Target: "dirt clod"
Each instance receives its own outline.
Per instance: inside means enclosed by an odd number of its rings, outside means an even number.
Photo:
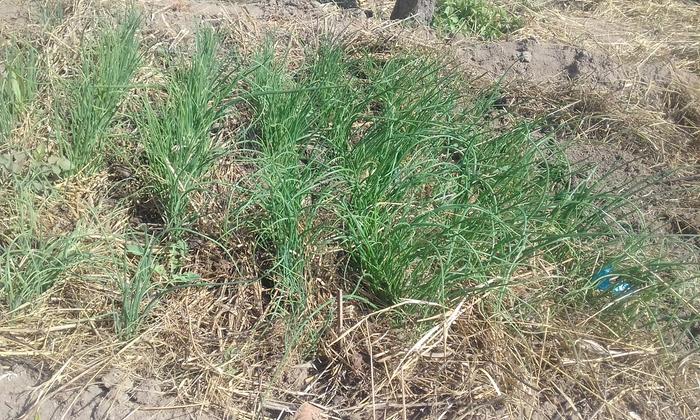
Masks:
[[[327,417],[321,409],[305,401],[299,408],[292,419],[296,420],[325,420]]]

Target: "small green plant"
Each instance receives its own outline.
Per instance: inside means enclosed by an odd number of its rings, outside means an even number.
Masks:
[[[191,206],[190,194],[205,185],[207,174],[218,158],[225,154],[225,148],[212,138],[211,130],[214,125],[237,100],[228,100],[238,81],[235,63],[223,63],[217,57],[217,39],[212,29],[204,29],[199,32],[196,39],[196,50],[190,64],[182,63],[176,68],[165,88],[166,96],[163,102],[154,107],[148,99],[144,103],[144,111],[137,121],[144,145],[153,187],[162,204],[167,227],[170,233],[176,236],[197,217]]]
[[[33,202],[33,193],[22,185],[18,185],[17,194],[13,199],[15,210],[15,220],[19,223],[13,230],[4,233],[0,231],[0,283],[3,298],[11,310],[15,309],[31,301],[48,290],[66,273],[88,257],[78,247],[78,236],[74,233],[69,235],[54,237],[45,237],[39,234],[37,215]]]
[[[498,38],[517,29],[522,25],[519,19],[500,7],[491,3],[487,0],[441,0],[438,5],[433,22],[434,26],[440,30],[451,34],[460,33],[475,35],[487,40]]]
[[[183,270],[180,260],[186,250],[182,248],[185,244],[181,240],[167,246],[167,261],[165,265],[159,261],[154,251],[157,245],[157,239],[151,236],[147,236],[143,245],[130,242],[126,247],[127,257],[138,259],[138,263],[130,276],[122,277],[119,281],[120,296],[119,309],[114,312],[114,320],[115,332],[123,339],[131,339],[136,335],[147,316],[164,295],[172,291],[182,288],[206,285],[198,282],[200,278],[197,274]]]
[[[11,151],[6,153],[0,154],[0,174],[5,174],[20,175],[26,171],[35,178],[40,179],[46,179],[52,176],[56,176],[69,171],[73,168],[70,162],[64,157],[53,154],[47,154],[46,148],[41,145],[29,152],[23,151]]]
[[[2,277],[3,293],[7,303],[11,309],[15,309],[47,291],[58,279],[81,259],[79,252],[76,248],[74,239],[69,237],[38,240],[26,234],[22,234],[12,240],[0,255],[0,266],[2,270]]]
[[[24,167],[27,161],[27,152],[9,152],[7,153],[0,154],[0,174],[8,174],[6,173],[16,174],[20,173]]]
[[[115,312],[115,318],[114,323],[117,334],[124,339],[130,339],[137,333],[144,319],[153,305],[145,301],[151,296],[151,303],[156,301],[151,295],[154,288],[153,277],[157,271],[162,271],[162,267],[157,264],[153,252],[154,239],[149,237],[143,247],[132,246],[127,249],[128,253],[139,260],[134,273],[130,278],[125,278],[120,281],[121,303],[119,310]]]
[[[70,162],[65,158],[61,156],[47,153],[47,148],[41,144],[30,151],[10,151],[0,154],[0,182],[13,182],[20,187],[39,194],[47,194],[51,192],[52,184],[58,177],[69,173],[73,168]]]
[[[252,230],[257,233],[262,245],[275,254],[274,266],[269,274],[276,284],[277,297],[286,303],[291,311],[302,310],[307,295],[304,276],[305,258],[305,246],[310,210],[305,204],[314,184],[314,174],[302,167],[300,160],[300,150],[313,132],[313,125],[309,123],[314,110],[308,92],[298,87],[290,75],[286,73],[284,60],[274,60],[274,50],[269,45],[255,58],[256,68],[249,78],[253,108],[258,116],[253,124],[259,134],[254,144],[254,163],[259,169],[252,182],[260,187],[265,184],[268,188],[256,188],[252,198],[256,206],[263,211],[254,217]]]
[[[66,87],[68,102],[55,111],[61,123],[57,136],[63,157],[68,159],[75,170],[93,171],[101,167],[105,149],[105,139],[122,98],[129,88],[129,82],[140,64],[141,59],[136,32],[140,23],[140,17],[134,13],[130,13],[116,29],[106,29],[95,46],[85,46],[82,55],[82,67],[74,80],[70,81]]]
[[[70,11],[72,6],[67,0],[47,0],[39,5],[40,21],[47,28],[53,28],[63,22]]]

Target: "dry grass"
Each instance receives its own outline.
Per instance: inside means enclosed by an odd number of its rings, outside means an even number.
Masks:
[[[640,2],[616,0],[603,2],[593,1],[579,1],[567,4],[555,1],[530,1],[513,7],[526,16],[526,25],[513,36],[520,38],[532,37],[542,40],[550,39],[594,51],[601,51],[626,67],[629,73],[624,92],[614,92],[615,97],[606,97],[592,113],[621,125],[622,131],[631,132],[649,156],[668,162],[681,161],[692,165],[697,163],[699,130],[697,115],[700,97],[700,35],[696,29],[700,24],[700,10],[696,2],[675,0]],[[566,96],[567,100],[556,103],[560,106],[590,100],[580,95]]]
[[[697,30],[700,20],[700,11],[695,1],[671,0],[633,2],[624,0],[600,1],[578,1],[570,3],[536,0],[523,3],[529,20],[528,25],[519,32],[518,36],[535,36],[540,39],[554,38],[575,45],[592,49],[601,48],[621,62],[641,64],[651,61],[658,61],[670,63],[678,70],[684,70],[700,74],[700,35]]]

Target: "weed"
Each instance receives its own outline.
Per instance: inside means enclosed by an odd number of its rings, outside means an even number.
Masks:
[[[115,312],[115,318],[114,323],[117,334],[124,339],[130,339],[137,333],[141,324],[152,305],[146,303],[146,299],[151,296],[154,287],[152,279],[158,269],[153,252],[153,248],[154,242],[153,238],[148,238],[143,247],[132,247],[129,251],[138,258],[138,263],[132,277],[120,280],[121,301],[120,309]]]
[[[243,215],[245,227],[257,233],[261,246],[274,254],[273,266],[266,275],[271,277],[274,284],[275,304],[284,303],[286,310],[297,315],[306,311],[310,286],[307,282],[309,262],[314,256],[312,249],[320,248],[325,227],[323,214],[327,215],[333,194],[343,191],[332,191],[339,178],[338,168],[329,161],[348,147],[349,130],[356,112],[354,93],[345,84],[347,74],[342,51],[334,46],[326,46],[318,55],[313,51],[307,64],[294,74],[288,72],[285,59],[275,59],[275,50],[268,44],[254,59],[255,69],[248,79],[253,116],[252,125],[256,138],[250,151],[251,162],[258,170],[250,176],[250,202],[245,206],[256,212]]]
[[[54,28],[65,20],[66,16],[70,14],[72,5],[68,2],[64,0],[49,0],[40,5],[39,4],[40,22],[47,28]]]
[[[349,60],[337,46],[323,46],[306,65],[292,74],[273,60],[269,49],[256,58],[260,64],[249,80],[258,139],[252,161],[258,168],[250,182],[253,207],[262,211],[249,219],[264,245],[275,251],[272,273],[279,296],[292,307],[302,308],[309,285],[306,270],[323,232],[333,232],[327,239],[337,240],[357,270],[360,289],[375,303],[384,307],[408,298],[445,302],[456,297],[497,288],[504,299],[511,294],[513,275],[527,269],[534,258],[556,265],[560,261],[587,261],[585,250],[595,246],[605,250],[607,258],[622,258],[622,247],[615,238],[629,234],[614,223],[607,215],[623,212],[626,201],[592,183],[570,184],[578,175],[549,138],[535,139],[530,135],[537,127],[525,123],[497,136],[482,123],[495,95],[486,94],[467,105],[459,94],[461,81],[454,73],[444,72],[442,62],[406,57],[377,61],[369,58]],[[570,262],[560,268],[581,279],[575,290],[587,291],[586,280],[590,273],[576,272],[578,265]]]
[[[198,275],[183,270],[178,259],[182,258],[184,242],[177,242],[169,245],[167,254],[168,260],[166,265],[159,262],[154,251],[157,245],[157,239],[147,235],[143,247],[130,242],[126,249],[127,256],[138,259],[138,262],[132,274],[119,280],[120,295],[120,308],[114,312],[115,333],[123,339],[127,340],[132,338],[138,333],[141,326],[151,311],[164,295],[172,291],[182,288],[209,285],[205,283],[201,283]],[[156,278],[164,279],[166,282],[155,282]],[[124,272],[130,270],[125,268]]]
[[[28,184],[37,192],[41,192],[50,188],[50,181],[54,178],[67,173],[73,168],[70,162],[64,157],[53,154],[48,154],[46,147],[41,144],[31,151],[12,151],[0,154],[0,179],[20,178],[24,178],[23,182]]]
[[[485,39],[496,39],[517,29],[523,25],[518,18],[512,15],[504,9],[485,0],[441,0],[438,4],[433,24],[437,28],[448,33],[462,33],[475,35]]]
[[[257,219],[254,229],[264,243],[275,251],[276,259],[271,275],[276,275],[276,288],[286,302],[292,306],[303,305],[306,295],[304,276],[304,199],[309,195],[312,182],[311,174],[302,168],[299,157],[299,149],[310,133],[310,128],[307,122],[311,111],[308,94],[302,90],[296,91],[294,82],[284,71],[284,63],[275,62],[272,48],[268,48],[256,58],[257,69],[250,75],[251,96],[257,117],[253,124],[259,132],[255,162],[259,169],[255,176],[258,187],[252,198],[263,212]]]

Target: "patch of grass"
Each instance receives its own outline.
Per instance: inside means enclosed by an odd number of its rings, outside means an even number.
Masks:
[[[191,208],[191,194],[206,185],[208,173],[217,160],[226,152],[226,146],[216,141],[211,132],[214,125],[237,100],[229,98],[239,80],[237,63],[223,62],[217,57],[217,38],[212,30],[206,29],[197,33],[196,50],[189,64],[183,62],[176,67],[164,89],[165,97],[154,105],[149,98],[144,99],[142,115],[138,117],[140,139],[144,144],[153,191],[162,203],[167,229],[174,235],[180,235],[180,229],[191,224],[197,216],[197,210]]]
[[[146,303],[153,290],[153,283],[152,279],[157,270],[156,260],[152,250],[153,244],[153,239],[149,238],[146,242],[143,248],[140,247],[134,251],[138,260],[135,271],[131,277],[120,280],[121,304],[119,310],[115,312],[115,318],[114,320],[116,332],[122,339],[128,339],[133,338],[138,331],[145,316],[147,315],[151,305]]]
[[[51,288],[61,277],[87,257],[79,248],[79,236],[74,233],[63,236],[49,236],[41,234],[39,227],[40,221],[34,205],[34,195],[30,189],[22,187],[25,184],[17,184],[16,193],[12,197],[11,203],[4,203],[14,208],[13,215],[14,226],[4,232],[0,232],[0,284],[2,288],[2,296],[9,308],[13,310],[31,301]]]
[[[30,44],[20,44],[7,49],[3,62],[4,71],[0,75],[0,149],[14,126],[17,118],[34,98],[38,90],[38,52]]]
[[[403,57],[380,61],[369,58],[349,59],[339,47],[326,45],[312,55],[306,65],[291,73],[284,65],[275,64],[270,50],[257,59],[261,64],[250,80],[258,139],[251,162],[258,167],[251,181],[254,209],[260,211],[249,219],[262,242],[275,256],[271,272],[276,291],[292,306],[303,307],[310,280],[307,271],[316,249],[324,241],[334,242],[347,252],[361,292],[377,305],[388,306],[407,298],[444,302],[469,294],[495,290],[505,299],[520,299],[513,277],[529,270],[536,259],[554,265],[570,281],[570,295],[585,297],[590,289],[591,254],[621,261],[641,248],[625,248],[618,238],[632,236],[609,216],[625,217],[625,199],[591,182],[571,183],[580,174],[568,164],[550,137],[533,138],[537,125],[525,123],[499,135],[483,122],[495,95],[484,95],[471,102],[460,96],[462,81],[438,60]],[[638,286],[656,282],[648,273],[635,279]],[[661,295],[668,287],[655,287],[646,292]],[[559,299],[549,293],[547,299]]]
[[[252,193],[251,204],[261,211],[247,222],[257,234],[262,245],[274,253],[275,260],[269,274],[274,278],[277,297],[286,303],[292,311],[303,310],[306,301],[307,291],[305,276],[305,265],[308,259],[307,248],[313,236],[313,218],[318,207],[318,187],[326,174],[323,170],[314,173],[309,166],[302,163],[302,153],[314,134],[316,116],[312,98],[306,86],[295,81],[292,75],[286,72],[286,63],[282,60],[275,60],[273,48],[268,47],[254,59],[256,68],[249,77],[251,104],[256,116],[252,122],[257,138],[252,144],[252,162],[258,168],[250,184],[256,186]],[[312,198],[315,191],[317,198]]]
[[[140,24],[140,17],[134,11],[124,18],[117,28],[106,28],[94,45],[84,45],[81,54],[81,67],[76,75],[65,87],[67,102],[60,105],[55,111],[60,123],[57,138],[62,153],[71,163],[75,171],[93,172],[101,168],[106,150],[106,142],[112,122],[123,97],[128,90],[130,81],[141,62],[141,57],[136,32]]]
[[[69,1],[61,0],[48,0],[39,5],[40,22],[47,28],[51,28],[55,27],[64,21],[66,17],[70,14],[72,7]]]
[[[486,0],[440,0],[433,21],[434,26],[441,31],[453,34],[462,33],[469,35],[475,35],[486,40],[495,39],[514,31],[522,26],[521,20],[504,9]]]
[[[129,362],[129,367],[184,386],[182,397],[249,411],[264,409],[256,401],[275,399],[297,405],[300,390],[322,406],[355,406],[362,417],[373,409],[368,394],[388,404],[422,398],[426,384],[434,389],[434,411],[445,412],[456,392],[488,409],[492,400],[516,413],[524,407],[563,407],[569,400],[594,401],[579,412],[627,410],[628,401],[616,397],[631,378],[642,378],[644,390],[664,389],[671,379],[657,368],[667,362],[664,340],[687,333],[676,329],[667,335],[666,326],[697,322],[697,288],[679,273],[679,265],[662,261],[661,240],[630,224],[628,195],[642,185],[616,186],[567,161],[558,144],[533,121],[514,122],[494,101],[498,92],[475,92],[452,62],[410,53],[358,52],[358,48],[323,41],[301,57],[268,44],[250,58],[225,59],[225,47],[209,28],[197,33],[195,47],[171,62],[159,55],[146,75],[166,82],[139,87],[139,101],[120,106],[135,69],[108,76],[106,62],[138,62],[136,35],[124,25],[87,52],[70,56],[86,63],[69,85],[75,89],[57,113],[60,151],[77,162],[75,169],[90,176],[70,176],[52,183],[71,166],[49,141],[44,150],[13,151],[0,161],[0,295],[3,308],[19,309],[54,287],[39,311],[24,311],[1,326],[29,332],[20,341],[0,335],[4,348],[25,352],[28,345],[47,353],[67,378],[96,374],[114,363]],[[124,136],[136,170],[97,172],[116,137],[109,134],[120,109],[137,127]],[[159,203],[166,230],[132,246],[134,194]],[[592,275],[608,264],[632,288],[629,296],[601,290]],[[602,378],[581,374],[582,362],[615,372]],[[132,46],[106,59],[109,36]],[[216,212],[227,198],[232,203],[227,222]],[[90,20],[81,12],[66,19],[66,27]],[[220,194],[215,203],[199,209],[200,198]],[[26,94],[12,94],[12,116]],[[14,130],[13,144],[21,141],[28,130]],[[660,399],[681,405],[682,397],[663,395]],[[65,363],[68,354],[80,354],[75,363]],[[456,360],[460,354],[459,369],[444,369]],[[691,372],[687,394],[696,388]],[[33,119],[26,127],[46,127]],[[28,112],[25,119],[45,117]]]
[[[399,59],[390,61],[375,69],[370,79],[378,81],[364,97],[375,98],[380,112],[365,117],[372,125],[346,154],[342,168],[352,175],[347,178],[348,192],[341,201],[340,213],[345,229],[341,234],[351,258],[361,269],[364,284],[378,302],[388,306],[406,297],[442,301],[462,295],[472,287],[483,286],[495,278],[507,279],[533,255],[553,251],[555,247],[539,245],[548,237],[573,235],[588,228],[581,225],[595,212],[594,202],[600,197],[589,191],[578,203],[568,199],[565,181],[571,175],[555,150],[550,149],[548,139],[534,140],[529,136],[534,127],[524,125],[502,135],[491,134],[488,127],[475,123],[488,104],[478,102],[465,108],[460,103],[458,82],[453,75],[440,75],[440,63]],[[564,221],[552,214],[559,210],[578,217]],[[602,219],[593,227],[609,231]]]

